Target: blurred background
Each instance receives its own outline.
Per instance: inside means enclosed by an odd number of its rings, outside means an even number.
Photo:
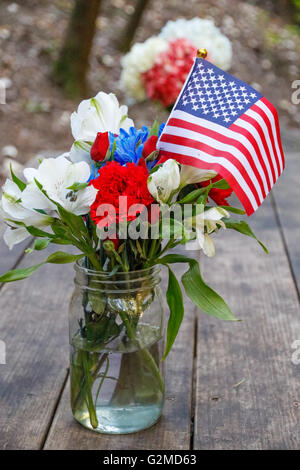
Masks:
[[[297,147],[300,137],[297,130],[300,125],[300,104],[291,99],[300,76],[300,0],[205,0],[187,0],[109,0],[23,0],[19,2],[0,0],[0,80],[5,89],[5,103],[0,104],[0,179],[6,178],[9,168],[9,162],[14,161],[14,169],[20,172],[24,164],[38,155],[67,151],[72,143],[69,120],[71,112],[76,109],[81,99],[93,96],[100,90],[115,93],[121,102],[126,101],[119,84],[120,72],[120,59],[133,42],[142,41],[159,32],[167,21],[183,17],[189,19],[196,16],[211,18],[233,44],[233,65],[230,72],[250,84],[268,98],[278,108],[285,146]],[[130,106],[129,114],[137,126],[152,123],[155,118],[167,119],[167,112],[150,102]]]

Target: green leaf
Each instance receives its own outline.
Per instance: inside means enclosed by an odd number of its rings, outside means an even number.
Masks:
[[[204,206],[206,205],[209,192],[212,186],[210,185],[208,186],[202,189],[206,189],[205,190],[198,198],[196,202],[198,204],[203,204]]]
[[[158,169],[162,167],[162,164],[160,164],[155,166],[150,170],[149,175],[151,175],[157,171]]]
[[[155,120],[150,130],[148,138],[149,137],[151,137],[153,135],[158,136],[159,132],[159,124],[157,120]]]
[[[168,305],[170,310],[170,314],[168,322],[166,347],[164,353],[163,360],[166,358],[172,347],[176,338],[183,318],[184,312],[183,298],[181,289],[179,284],[172,270],[168,266],[169,278],[168,287],[166,295]]]
[[[223,299],[215,291],[205,284],[201,275],[199,265],[196,261],[190,264],[190,268],[182,277],[182,282],[185,289],[186,293],[195,304],[202,310],[208,314],[227,321],[236,321],[236,319]]]
[[[241,233],[254,239],[258,242],[265,252],[267,254],[268,254],[268,250],[264,244],[258,239],[252,231],[248,224],[245,221],[233,219],[224,219],[224,222],[227,228],[235,230]]]
[[[1,276],[0,277],[0,282],[11,282],[24,279],[28,277],[32,274],[40,267],[45,263],[40,263],[40,264],[30,267],[21,269],[17,269],[9,271]]]
[[[88,186],[88,183],[82,183],[77,182],[73,183],[70,187],[66,188],[67,189],[77,192],[78,191],[84,189]]]
[[[55,238],[55,235],[53,235],[49,233],[35,227],[31,226],[25,226],[26,230],[33,236],[43,238],[43,237],[50,238]]]
[[[198,262],[195,260],[179,254],[170,254],[158,259],[158,263],[164,264],[181,263],[188,263],[190,267],[188,271],[182,276],[182,283],[189,298],[193,301],[195,305],[208,314],[227,321],[236,321],[236,319],[223,299],[212,289],[206,285],[201,275]]]
[[[0,282],[10,282],[24,279],[28,277],[32,274],[38,269],[42,266],[47,263],[58,264],[64,264],[76,261],[84,256],[84,254],[76,255],[69,254],[64,252],[59,252],[59,251],[52,254],[44,261],[36,265],[27,268],[11,270],[1,276],[0,277]]]
[[[235,214],[245,215],[246,213],[243,209],[237,208],[231,206],[227,206],[226,205],[222,206],[217,206],[220,207],[228,211],[228,212],[237,213]]]
[[[84,236],[84,237],[88,236],[88,233],[85,225],[83,221],[82,216],[78,216],[68,211],[58,204],[57,206],[60,217],[63,222],[67,225],[68,225],[72,232],[74,236],[78,238],[80,234]]]
[[[49,238],[43,238],[41,239],[37,239],[34,241],[33,250],[37,250],[39,251],[44,249],[51,243],[51,239]]]
[[[194,190],[188,194],[178,201],[176,201],[180,204],[184,204],[191,203],[197,200],[203,193],[207,192],[207,189],[205,188],[200,188],[195,190]]]
[[[71,254],[64,252],[58,251],[54,253],[53,253],[46,259],[45,263],[60,264],[64,264],[74,262],[83,257],[84,257],[84,254],[76,255]]]
[[[12,169],[12,164],[10,164],[10,171],[13,182],[18,186],[21,191],[22,191],[26,188],[26,184],[15,175]]]
[[[225,179],[222,179],[214,183],[212,183],[212,187],[214,188],[223,189],[229,189],[230,187],[230,186]]]

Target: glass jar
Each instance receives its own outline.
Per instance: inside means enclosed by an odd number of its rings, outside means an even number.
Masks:
[[[134,432],[150,427],[158,420],[162,412],[164,401],[164,384],[162,363],[164,314],[162,296],[160,288],[159,268],[155,267],[133,272],[109,274],[85,268],[83,261],[75,264],[75,289],[71,298],[69,314],[71,352],[70,357],[71,405],[74,418],[84,426],[94,431],[111,434],[122,434]]]

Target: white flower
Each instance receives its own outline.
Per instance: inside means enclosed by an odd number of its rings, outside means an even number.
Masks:
[[[55,158],[49,158],[43,160],[38,169],[28,168],[24,169],[24,175],[29,183],[22,194],[22,202],[25,207],[46,210],[55,210],[56,206],[43,194],[36,184],[35,179],[41,184],[49,197],[70,212],[76,215],[83,215],[88,213],[91,205],[94,201],[98,190],[91,185],[77,191],[73,191],[69,189],[74,183],[86,183],[90,175],[90,170],[89,165],[85,162],[72,163],[66,158],[65,154]]]
[[[3,235],[3,237],[4,241],[9,248],[11,250],[16,244],[20,243],[30,236],[29,232],[27,231],[25,227],[12,226],[8,226]]]
[[[230,68],[232,60],[232,50],[231,43],[227,37],[216,27],[213,21],[196,17],[191,20],[187,20],[182,18],[175,21],[168,21],[166,25],[163,28],[159,36],[168,41],[172,41],[178,38],[186,38],[197,48],[206,48],[208,52],[208,56],[212,63],[213,63],[224,70],[228,70]]]
[[[8,226],[4,234],[4,240],[10,249],[17,243],[18,243],[30,236],[25,227],[18,225],[18,222],[23,223],[27,226],[33,226],[39,228],[48,226],[53,220],[53,218],[47,215],[42,214],[31,208],[24,207],[22,199],[23,193],[16,184],[8,178],[3,186],[3,191],[0,206],[1,215]]]
[[[71,116],[71,127],[73,136],[75,140],[80,140],[93,142],[95,139],[98,132],[104,132],[109,131],[118,135],[121,127],[126,131],[134,125],[133,121],[127,117],[128,110],[127,106],[120,106],[118,100],[114,94],[107,94],[101,91],[93,98],[86,100],[84,100],[79,104],[77,112],[73,112]]]
[[[203,251],[205,255],[209,257],[213,257],[215,253],[215,249],[213,241],[210,235],[213,232],[218,230],[218,226],[220,226],[226,230],[226,226],[222,218],[225,217],[229,217],[229,213],[225,209],[218,207],[213,207],[205,211],[202,212],[195,217],[194,223],[196,230],[198,244]]]
[[[180,183],[180,173],[179,166],[178,162],[172,159],[169,159],[156,171],[149,176],[148,181],[148,189],[151,194],[158,202],[163,203],[168,202],[172,192],[178,190]]]
[[[134,44],[129,53],[128,53],[123,57],[121,62],[122,66],[122,71],[120,80],[121,86],[127,94],[130,97],[137,101],[143,101],[146,97],[145,88],[141,78],[141,74],[152,68],[158,55],[168,48],[168,42],[158,36],[152,36],[143,43],[138,43]]]
[[[121,128],[127,131],[134,125],[133,121],[127,117],[128,109],[125,105],[120,106],[118,100],[114,94],[107,94],[101,91],[94,98],[82,101],[79,105],[77,112],[73,112],[71,116],[71,127],[73,136],[75,140],[70,152],[70,159],[74,162],[86,161],[90,165],[93,163],[90,157],[90,150],[98,132],[105,132],[109,131],[115,134],[119,134]]]
[[[214,170],[209,170],[201,169],[188,165],[181,165],[180,178],[180,186],[183,187],[189,184],[193,184],[198,183],[209,180],[209,179],[213,179],[217,174]]]

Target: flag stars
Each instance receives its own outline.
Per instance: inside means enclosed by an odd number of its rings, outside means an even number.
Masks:
[[[248,109],[258,98],[258,94],[250,88],[246,86],[241,86],[241,82],[233,78],[228,80],[228,75],[220,74],[214,67],[207,68],[202,63],[197,65],[193,74],[192,74],[179,103],[186,112],[191,112],[209,119],[211,118],[222,124],[227,126],[242,114],[243,110]]]

